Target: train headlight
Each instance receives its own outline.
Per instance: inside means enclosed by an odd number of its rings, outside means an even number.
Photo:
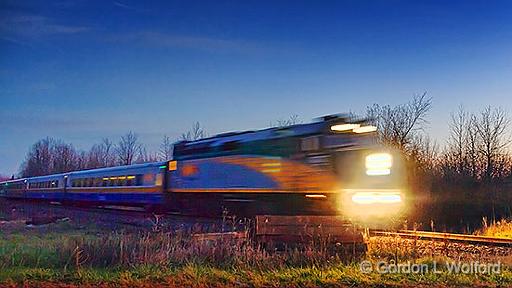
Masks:
[[[389,175],[391,172],[391,168],[393,164],[393,158],[391,154],[387,153],[376,153],[366,156],[365,160],[366,168],[366,174],[370,176]]]
[[[353,194],[351,198],[354,203],[361,204],[393,204],[402,202],[402,196],[398,193],[389,193],[369,192],[361,192]]]
[[[331,126],[331,130],[334,131],[338,132],[351,131],[351,130],[360,128],[360,124],[348,123],[344,123],[346,124],[339,124]]]

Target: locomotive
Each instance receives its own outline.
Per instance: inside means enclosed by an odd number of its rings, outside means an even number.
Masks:
[[[175,143],[172,159],[168,161],[72,172],[13,180],[0,183],[0,193],[2,197],[99,206],[113,205],[142,207],[188,214],[202,214],[217,215],[227,212],[237,215],[275,214],[282,215],[342,215],[363,220],[394,216],[403,212],[406,190],[403,165],[400,153],[379,145],[376,140],[376,128],[363,120],[352,121],[337,114],[319,118],[316,122],[252,131],[226,133],[194,141],[182,141]]]

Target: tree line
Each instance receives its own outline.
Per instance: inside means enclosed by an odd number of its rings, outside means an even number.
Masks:
[[[20,168],[19,177],[30,177],[62,173],[73,171],[143,163],[168,160],[172,157],[173,145],[174,141],[168,136],[164,136],[158,152],[148,152],[146,146],[140,142],[138,135],[131,131],[123,135],[116,143],[108,138],[103,138],[101,142],[93,145],[89,150],[77,150],[72,144],[56,139],[49,137],[40,140],[33,144],[29,150]],[[199,122],[195,122],[190,130],[182,134],[178,140],[196,140],[205,137],[206,134]]]
[[[511,120],[504,108],[487,106],[478,111],[469,112],[461,106],[457,111],[453,112],[449,124],[449,138],[442,146],[432,140],[425,129],[428,123],[428,115],[433,102],[425,93],[415,96],[407,103],[395,106],[383,106],[375,105],[368,107],[366,115],[378,128],[378,135],[380,142],[387,146],[399,149],[404,154],[412,206],[410,210],[415,216],[414,220],[429,226],[436,222],[445,227],[455,227],[470,231],[480,224],[483,218],[491,220],[512,216],[512,156],[510,152],[511,136]]]

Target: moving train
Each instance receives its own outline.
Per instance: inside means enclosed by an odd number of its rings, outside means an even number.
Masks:
[[[404,166],[399,153],[377,145],[375,128],[364,121],[352,121],[336,114],[319,118],[316,122],[252,131],[226,133],[194,141],[182,141],[175,143],[172,159],[168,161],[89,170],[12,180],[0,183],[0,196],[10,198],[36,200],[85,205],[106,206],[111,205],[132,206],[194,214],[219,214],[228,212],[237,215],[276,214],[285,215],[345,215],[358,218],[385,217],[403,212],[405,196]]]

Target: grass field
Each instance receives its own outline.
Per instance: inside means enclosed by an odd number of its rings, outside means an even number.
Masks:
[[[211,287],[350,287],[356,286],[401,287],[427,286],[432,287],[461,286],[502,287],[512,286],[512,276],[510,250],[499,250],[474,247],[449,247],[442,243],[404,241],[392,238],[374,239],[369,242],[368,252],[364,255],[360,253],[353,254],[351,248],[335,249],[320,245],[295,248],[284,251],[270,251],[245,240],[197,241],[182,233],[147,232],[106,231],[93,224],[76,226],[72,221],[32,227],[14,221],[0,227],[0,286],[43,286],[68,287],[89,285],[94,287],[127,286],[151,287],[158,286]],[[376,263],[380,261],[401,263],[414,262],[432,267],[435,261],[443,263],[452,259],[464,261],[501,262],[504,266],[499,274],[472,274],[450,273],[444,266],[437,272],[400,274],[392,273],[384,274],[375,272],[363,273],[360,268],[361,261],[366,260]]]

